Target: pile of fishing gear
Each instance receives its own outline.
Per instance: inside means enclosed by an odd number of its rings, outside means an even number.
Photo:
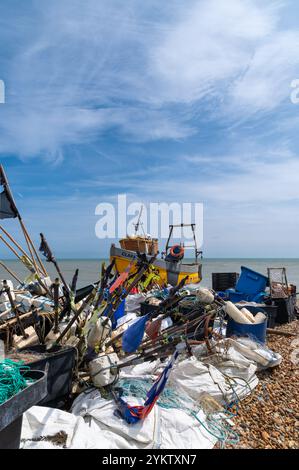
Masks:
[[[29,272],[24,281],[1,261],[2,266],[12,279],[0,281],[0,345],[6,358],[0,359],[0,404],[27,386],[20,373],[20,367],[37,368],[47,373],[48,393],[41,404],[26,413],[28,426],[24,445],[30,441],[30,432],[39,422],[42,426],[34,431],[43,437],[57,427],[61,420],[69,423],[69,447],[76,447],[74,416],[80,416],[92,421],[102,438],[95,443],[83,420],[84,433],[77,436],[80,441],[96,447],[110,445],[111,436],[116,436],[114,444],[118,447],[154,445],[166,448],[169,444],[191,448],[198,446],[212,447],[218,442],[222,446],[239,440],[232,427],[231,420],[235,414],[240,400],[249,395],[259,382],[255,373],[258,368],[274,367],[281,362],[281,357],[267,348],[262,340],[244,333],[244,328],[252,328],[253,333],[266,331],[265,315],[260,311],[253,317],[249,311],[224,299],[214,291],[197,284],[189,284],[187,275],[175,286],[164,284],[154,264],[157,255],[150,256],[137,252],[124,270],[120,273],[113,258],[109,264],[99,265],[98,279],[91,285],[78,289],[79,269],[75,271],[69,284],[44,234],[40,234],[40,248],[36,250],[14,202],[4,171],[1,166],[1,183],[4,188],[1,198],[0,218],[18,218],[26,243],[26,250],[0,225],[1,239]],[[47,264],[56,270],[55,278],[51,279],[39,253],[43,255]],[[142,424],[150,430],[144,442],[137,431]],[[242,331],[241,338],[225,334],[234,323],[235,331]],[[187,423],[193,433],[182,433],[168,430],[178,430]],[[158,439],[156,421],[160,412],[159,422],[162,430]],[[42,406],[49,411],[46,421]]]

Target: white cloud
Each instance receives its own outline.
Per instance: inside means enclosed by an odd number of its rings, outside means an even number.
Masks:
[[[276,8],[262,7],[252,0],[233,0],[226,2],[219,0],[205,0],[194,3],[191,8],[187,8],[183,19],[167,34],[161,45],[156,48],[151,65],[164,84],[162,97],[166,100],[175,101],[193,101],[214,93],[221,94],[224,89],[219,89],[220,81],[232,79],[244,71],[249,64],[256,47],[274,30],[277,19]]]
[[[210,101],[209,116],[213,115],[216,107],[226,119],[229,113],[233,115],[241,108],[245,117],[246,110],[272,108],[280,103],[285,94],[285,83],[297,64],[295,52],[297,45],[297,33],[278,31],[279,8],[276,3],[250,0],[192,0],[185,4],[174,0],[171,13],[168,6],[154,0],[150,4],[142,5],[134,0],[127,3],[91,0],[84,2],[77,0],[54,1],[46,3],[33,2],[34,8],[19,14],[17,20],[18,30],[13,33],[7,28],[2,29],[2,37],[11,53],[10,60],[5,62],[7,69],[7,104],[1,109],[0,134],[0,152],[16,153],[23,158],[42,155],[59,163],[63,157],[64,145],[94,141],[108,129],[115,128],[123,137],[139,141],[186,138],[199,130],[195,122],[204,104]],[[15,21],[10,11],[2,7],[3,23]]]
[[[232,107],[248,112],[266,110],[272,110],[282,103],[286,98],[290,101],[291,88],[290,88],[292,80],[297,77],[299,70],[299,62],[298,58],[299,44],[299,32],[292,31],[279,33],[257,49],[245,73],[235,84],[231,91],[232,103]]]
[[[250,246],[253,254],[268,253],[283,240],[295,253],[298,222],[294,209],[299,198],[298,189],[299,159],[289,133],[298,128],[297,108],[291,104],[282,114],[279,108],[290,93],[290,83],[298,74],[299,31],[288,29],[288,21],[280,22],[281,14],[292,15],[289,1],[247,0],[173,0],[169,9],[169,2],[129,0],[125,2],[118,0],[53,0],[49,2],[34,1],[15,17],[14,8],[1,6],[0,43],[5,45],[0,58],[0,68],[6,71],[6,104],[0,110],[0,153],[14,153],[25,159],[38,156],[58,164],[63,160],[66,146],[78,145],[74,151],[80,153],[81,174],[79,164],[71,169],[75,177],[70,185],[66,175],[60,188],[50,189],[44,198],[27,196],[28,179],[24,178],[25,198],[20,202],[24,207],[24,215],[35,235],[42,228],[57,245],[57,252],[75,256],[76,252],[97,253],[99,244],[94,235],[94,208],[99,201],[89,196],[98,190],[102,200],[109,200],[112,193],[126,191],[133,200],[154,201],[204,201],[206,208],[206,245],[212,254],[233,254],[234,249]],[[182,141],[202,130],[199,123],[203,123],[203,132],[185,145],[161,145],[111,146],[116,155],[107,155],[103,137],[108,130],[128,143],[142,144],[163,139]],[[73,194],[75,186],[80,192],[77,198],[53,198],[55,192]],[[41,186],[44,180],[37,168],[30,180]],[[256,112],[259,119],[242,126]],[[98,159],[106,159],[99,173]],[[57,226],[61,235],[56,243]],[[127,163],[127,168],[120,162],[122,157]],[[180,151],[185,152],[181,158],[176,157]],[[103,147],[96,142],[100,138]]]

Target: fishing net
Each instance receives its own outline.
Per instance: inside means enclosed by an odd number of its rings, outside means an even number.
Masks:
[[[25,366],[23,362],[15,362],[9,359],[5,359],[0,362],[0,405],[9,399],[28,386],[28,382],[21,373],[25,370],[30,370],[30,368]]]

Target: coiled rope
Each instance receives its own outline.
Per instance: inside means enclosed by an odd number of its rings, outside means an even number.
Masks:
[[[29,366],[24,366],[24,362],[16,362],[9,359],[5,359],[0,362],[0,405],[9,399],[28,386],[29,381],[24,378],[21,371],[30,370]]]

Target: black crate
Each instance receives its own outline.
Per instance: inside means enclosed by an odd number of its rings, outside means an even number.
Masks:
[[[39,405],[59,407],[63,400],[67,398],[71,392],[72,384],[73,372],[76,360],[76,349],[69,346],[55,346],[52,352],[47,352],[46,346],[40,345],[23,348],[21,351],[25,351],[39,354],[43,354],[47,353],[47,357],[25,364],[32,369],[46,371],[48,376],[47,387],[47,394],[39,404]]]
[[[289,323],[295,319],[295,308],[293,296],[291,296],[285,299],[274,299],[274,302],[277,307],[277,310],[276,323],[281,324]]]
[[[231,288],[235,288],[237,282],[239,277],[239,273],[212,273],[212,286],[213,290],[218,291],[224,291],[227,289]]]
[[[268,328],[274,328],[276,324],[277,314],[278,307],[275,305],[263,305],[262,308],[267,314],[268,320],[267,324]]]

